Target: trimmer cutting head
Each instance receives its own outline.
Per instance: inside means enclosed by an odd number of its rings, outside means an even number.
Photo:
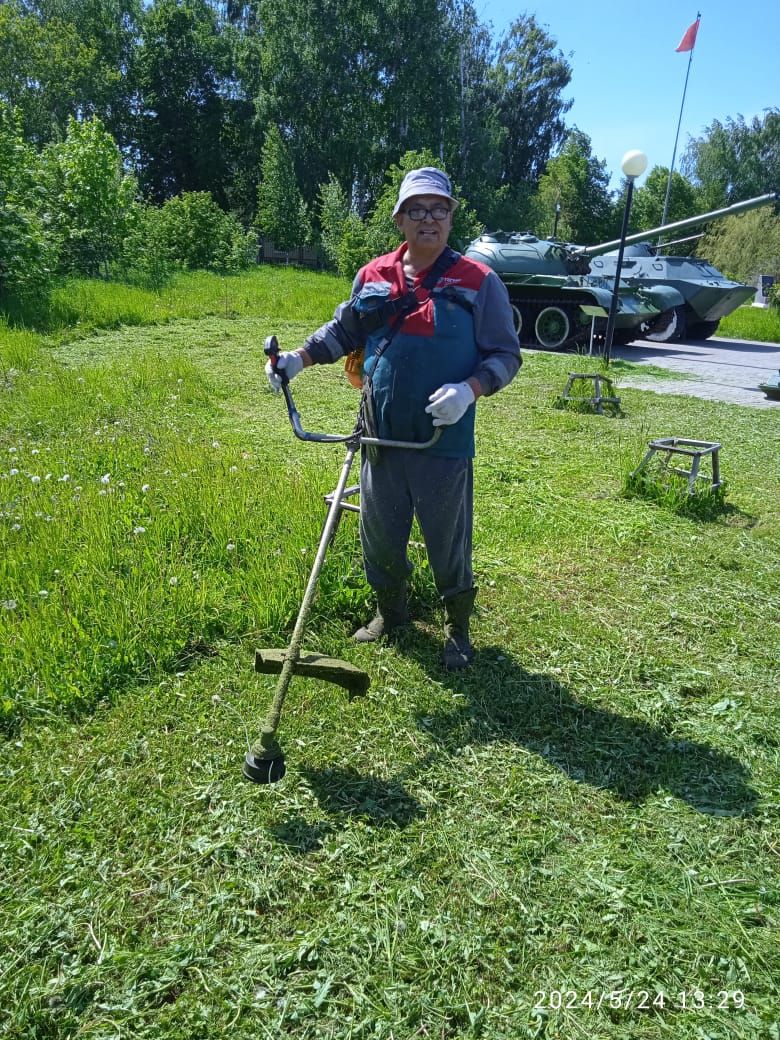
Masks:
[[[251,751],[246,754],[243,770],[244,775],[249,779],[258,784],[271,784],[280,781],[284,776],[286,772],[285,758],[283,752],[269,759],[257,758]]]

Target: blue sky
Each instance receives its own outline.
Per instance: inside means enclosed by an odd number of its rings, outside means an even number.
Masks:
[[[701,11],[701,21],[691,66],[674,169],[678,169],[689,137],[699,137],[712,121],[743,115],[748,121],[770,107],[780,107],[780,4],[775,0],[738,4],[731,0],[704,0],[700,6],[672,0],[635,3],[612,0],[551,0],[545,3],[514,3],[509,0],[474,0],[481,19],[492,24],[496,37],[521,13],[532,13],[557,42],[573,69],[572,80],[564,96],[575,99],[566,119],[591,137],[593,154],[604,161],[613,175],[612,187],[618,187],[622,155],[634,147],[647,153],[650,169],[655,165],[670,166],[689,55],[675,51],[685,31]]]

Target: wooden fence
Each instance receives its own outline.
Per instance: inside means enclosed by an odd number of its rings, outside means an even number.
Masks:
[[[260,236],[259,245],[259,255],[258,259],[260,263],[291,264],[320,269],[326,265],[320,249],[304,246],[287,251],[278,249],[270,238],[266,236]]]

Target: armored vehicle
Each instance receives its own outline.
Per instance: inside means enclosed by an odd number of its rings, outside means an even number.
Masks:
[[[582,248],[556,239],[543,240],[529,232],[509,233],[499,231],[484,234],[470,244],[465,254],[493,268],[507,285],[522,344],[557,349],[583,346],[591,336],[601,336],[605,331],[613,290],[619,240]],[[624,253],[616,312],[614,341],[625,343],[640,337],[664,341],[687,334],[702,338],[714,334],[719,319],[750,298],[756,289],[730,280],[706,262],[693,258],[655,255],[656,249],[645,240],[670,231],[679,231],[771,202],[777,197],[774,193],[627,237],[626,244],[643,243]]]
[[[620,278],[634,288],[643,289],[662,284],[676,288],[684,298],[684,304],[676,307],[666,322],[658,322],[643,332],[646,338],[663,342],[680,338],[705,339],[716,333],[720,319],[753,297],[756,287],[730,280],[705,260],[694,257],[658,255],[659,247],[654,247],[646,240],[661,234],[686,230],[715,219],[745,211],[775,201],[777,193],[770,193],[731,206],[627,237]],[[619,240],[583,249],[581,253],[591,257],[591,273],[614,278]]]
[[[542,240],[530,233],[485,233],[470,244],[464,255],[482,262],[496,271],[507,286],[522,344],[550,349],[583,346],[592,334],[603,335],[614,290],[614,276],[589,275],[590,262],[577,248],[559,240]],[[665,328],[676,309],[683,306],[685,300],[677,289],[664,285],[651,285],[635,289],[621,279],[615,321],[614,340],[628,342],[639,335],[642,327]]]

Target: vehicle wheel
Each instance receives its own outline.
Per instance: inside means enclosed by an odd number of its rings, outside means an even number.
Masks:
[[[691,324],[688,328],[687,334],[689,338],[701,340],[706,340],[716,333],[719,325],[719,320],[713,321],[703,321]]]
[[[519,336],[523,327],[523,317],[520,308],[514,304],[510,304],[513,316],[513,320],[515,331]]]
[[[536,319],[534,328],[537,340],[542,347],[549,350],[558,349],[571,335],[571,321],[566,311],[559,307],[551,306],[542,309]]]
[[[685,313],[682,307],[676,307],[663,312],[652,321],[644,324],[642,328],[642,336],[649,341],[663,343],[682,338],[686,331]]]

